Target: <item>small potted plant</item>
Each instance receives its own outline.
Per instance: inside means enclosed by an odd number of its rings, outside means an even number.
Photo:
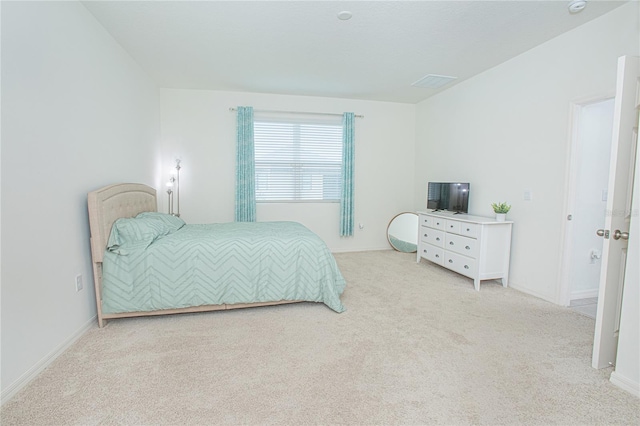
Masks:
[[[492,203],[491,205],[493,209],[496,214],[496,221],[502,222],[506,220],[506,215],[509,211],[511,207],[510,205],[505,202],[501,203]]]

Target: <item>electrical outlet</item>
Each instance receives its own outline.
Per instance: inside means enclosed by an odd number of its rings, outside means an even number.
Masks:
[[[364,225],[363,223],[359,223],[359,229],[362,230],[364,229]]]
[[[524,201],[532,201],[532,191],[530,190],[525,190],[523,196]]]
[[[76,292],[78,292],[82,290],[83,288],[83,281],[82,276],[83,275],[79,274],[75,277],[75,282]]]

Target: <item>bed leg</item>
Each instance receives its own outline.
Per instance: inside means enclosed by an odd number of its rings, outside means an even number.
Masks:
[[[102,299],[101,295],[102,285],[102,262],[93,262],[94,285],[95,289],[96,301],[97,316],[98,320],[99,328],[103,328],[106,322],[102,317]]]

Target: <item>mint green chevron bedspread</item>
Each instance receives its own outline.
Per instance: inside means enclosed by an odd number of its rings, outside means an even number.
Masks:
[[[345,281],[328,247],[318,236],[299,223],[289,222],[227,223],[199,225],[185,225],[181,219],[159,213],[144,213],[135,218],[117,220],[113,227],[103,262],[102,313],[115,313],[158,310],[216,304],[229,304],[291,300],[322,302],[338,313],[344,311],[340,298],[345,286]]]

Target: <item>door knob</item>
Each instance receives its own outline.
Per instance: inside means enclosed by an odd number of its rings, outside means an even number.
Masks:
[[[602,229],[598,229],[596,232],[597,235],[599,236],[603,236],[608,239],[609,237],[609,231],[607,230]]]
[[[613,236],[614,239],[617,240],[621,239],[626,240],[630,239],[629,238],[629,233],[627,232],[622,232],[619,230],[615,230]]]

